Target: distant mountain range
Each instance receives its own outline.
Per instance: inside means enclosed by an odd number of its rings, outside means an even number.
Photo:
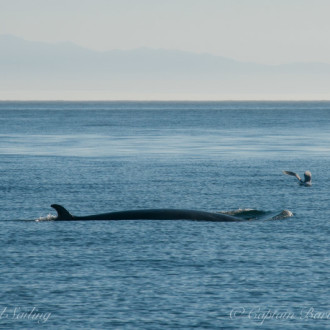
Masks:
[[[266,96],[279,95],[319,95],[324,98],[329,93],[330,79],[330,65],[323,63],[293,63],[281,65],[263,65],[255,63],[248,63],[236,61],[225,57],[174,50],[142,48],[130,50],[115,50],[103,52],[95,51],[78,46],[72,43],[56,43],[34,42],[8,35],[0,35],[0,91],[16,91],[27,90],[35,92],[42,91],[67,91],[74,90],[95,91],[105,91],[111,98],[116,95],[143,95],[171,95],[192,95],[209,96],[220,99],[229,95],[236,97],[254,95]]]

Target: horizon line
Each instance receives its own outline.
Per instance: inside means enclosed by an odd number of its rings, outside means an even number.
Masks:
[[[85,99],[81,100],[77,99],[43,99],[45,100],[39,99],[0,99],[0,102],[60,102],[118,102],[152,102],[188,102],[192,103],[196,102],[215,102],[213,103],[220,102],[330,102],[330,99],[221,99],[217,100],[207,99],[196,100],[182,99],[126,99]]]

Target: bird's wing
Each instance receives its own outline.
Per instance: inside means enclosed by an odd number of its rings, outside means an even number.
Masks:
[[[296,173],[289,171],[283,171],[283,173],[287,175],[294,176],[300,181],[301,181],[301,180],[300,176]]]

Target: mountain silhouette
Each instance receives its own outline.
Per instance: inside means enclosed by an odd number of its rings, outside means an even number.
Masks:
[[[330,92],[326,88],[330,82],[330,65],[325,63],[292,63],[280,65],[265,65],[254,63],[241,62],[228,58],[206,54],[198,54],[184,51],[144,48],[129,50],[115,50],[100,52],[81,47],[70,42],[52,43],[29,41],[11,35],[0,35],[0,89],[8,91],[21,90],[105,90],[119,92],[124,95],[128,90],[138,93],[176,93],[208,95],[259,95],[293,94],[306,93],[323,95]]]

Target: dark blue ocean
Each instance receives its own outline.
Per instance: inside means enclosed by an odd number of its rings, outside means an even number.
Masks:
[[[238,329],[298,329],[325,329],[330,327],[329,273],[330,167],[330,102],[0,102],[0,222],[1,270],[0,329]],[[221,212],[243,213],[253,209],[258,216],[247,222],[219,223],[184,221],[95,221],[61,222],[53,221],[56,212],[49,206],[54,203],[64,205],[73,215],[85,215],[132,209],[157,208],[177,208]],[[282,174],[283,170],[295,171],[301,176],[307,170],[311,170],[313,183],[311,187],[300,186],[296,178]],[[292,212],[292,217],[281,216],[284,210]]]

